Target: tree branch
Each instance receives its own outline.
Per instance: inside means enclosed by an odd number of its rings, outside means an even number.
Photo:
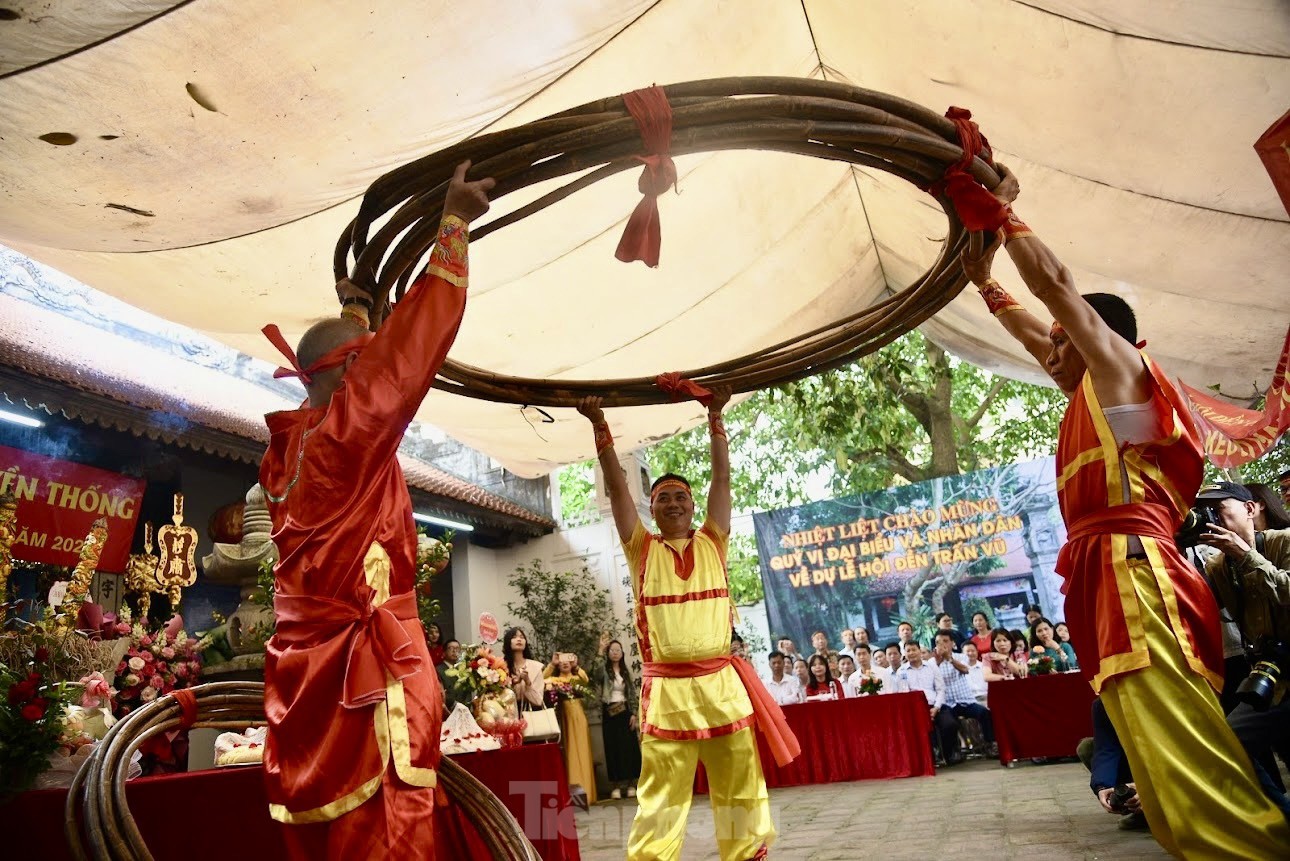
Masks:
[[[993,403],[998,397],[1006,385],[1008,381],[1002,378],[996,378],[977,410],[967,422],[968,429],[975,429]]]

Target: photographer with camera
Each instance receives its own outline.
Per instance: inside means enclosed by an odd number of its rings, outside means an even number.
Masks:
[[[1287,696],[1286,671],[1290,671],[1290,534],[1290,529],[1256,530],[1257,505],[1252,493],[1240,484],[1223,482],[1201,488],[1195,508],[1204,526],[1198,541],[1222,551],[1208,562],[1205,569],[1221,605],[1236,623],[1253,669],[1237,689],[1238,704],[1227,720],[1252,759],[1264,790],[1290,818],[1290,802],[1273,777],[1276,768],[1271,751],[1290,743],[1290,700]]]

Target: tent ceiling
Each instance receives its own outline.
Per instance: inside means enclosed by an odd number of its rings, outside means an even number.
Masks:
[[[367,185],[385,171],[478,132],[514,126],[595,98],[645,85],[731,75],[801,75],[843,80],[942,109],[952,103],[971,107],[998,152],[1023,178],[1020,212],[1052,244],[1086,290],[1114,290],[1136,304],[1154,355],[1189,382],[1244,396],[1267,384],[1287,323],[1290,223],[1250,144],[1290,105],[1290,12],[1282,0],[1238,0],[1203,4],[1154,0],[871,0],[562,0],[539,4],[503,0],[391,2],[372,10],[337,0],[265,3],[6,0],[0,35],[0,241],[121,299],[267,359],[277,359],[257,330],[272,319],[291,337],[331,308],[330,251]],[[804,158],[744,152],[680,158],[681,194],[662,199],[663,261],[657,270],[614,262],[612,249],[637,196],[634,176],[625,172],[473,247],[472,299],[453,357],[511,374],[581,378],[652,374],[749,352],[850,312],[921,275],[937,251],[944,220],[931,199],[887,175]],[[583,420],[564,410],[548,425],[537,412],[434,393],[420,416],[527,476],[592,453]],[[974,295],[959,297],[925,329],[965,359],[1031,380],[1043,375],[1005,341]],[[614,411],[609,418],[622,445],[658,438],[695,422],[696,408],[682,405]],[[541,190],[531,189],[493,207],[504,213]],[[1018,288],[1014,273],[1001,264],[1001,281]]]

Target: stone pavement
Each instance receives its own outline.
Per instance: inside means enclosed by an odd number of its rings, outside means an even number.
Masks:
[[[827,861],[837,859],[876,858],[885,861],[985,858],[995,861],[1092,861],[1098,859],[1157,861],[1170,858],[1145,831],[1121,831],[1114,816],[1104,813],[1088,788],[1088,774],[1079,763],[1037,765],[1026,763],[1003,769],[996,761],[974,761],[940,771],[935,777],[852,782],[771,790],[771,807],[779,837],[769,856],[774,861]],[[602,802],[576,818],[583,861],[623,860],[627,836],[637,805],[633,800]],[[698,796],[691,810],[682,859],[700,861],[718,858],[707,796]]]

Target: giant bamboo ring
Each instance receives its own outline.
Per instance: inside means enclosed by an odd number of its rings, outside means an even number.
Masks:
[[[467,140],[393,170],[376,180],[365,194],[358,214],[341,235],[334,257],[335,275],[373,288],[378,303],[398,300],[437,236],[439,215],[454,166],[467,158],[473,162],[472,175],[496,178],[493,199],[533,184],[588,170],[579,178],[517,210],[471,229],[473,241],[520,220],[607,176],[640,166],[641,134],[619,95],[593,102],[514,128]],[[752,77],[703,80],[663,87],[673,109],[672,155],[731,149],[759,149],[834,160],[884,170],[926,191],[964,154],[952,121],[906,100],[844,84],[813,79]],[[967,233],[946,197],[936,196],[949,221],[945,242],[933,266],[912,285],[846,318],[750,354],[705,367],[682,370],[681,375],[706,386],[725,385],[737,393],[785,383],[842,366],[889,343],[924,322],[951,301],[966,283],[958,255],[967,247],[979,254],[983,236]],[[670,399],[650,377],[570,381],[509,376],[449,360],[440,371],[434,388],[481,399],[538,406],[574,407],[586,395],[603,395],[607,407],[663,403]],[[966,168],[974,178],[991,188],[1000,180],[993,168],[978,157]],[[373,224],[388,213],[390,219],[373,233]],[[623,201],[625,215],[635,201]]]

